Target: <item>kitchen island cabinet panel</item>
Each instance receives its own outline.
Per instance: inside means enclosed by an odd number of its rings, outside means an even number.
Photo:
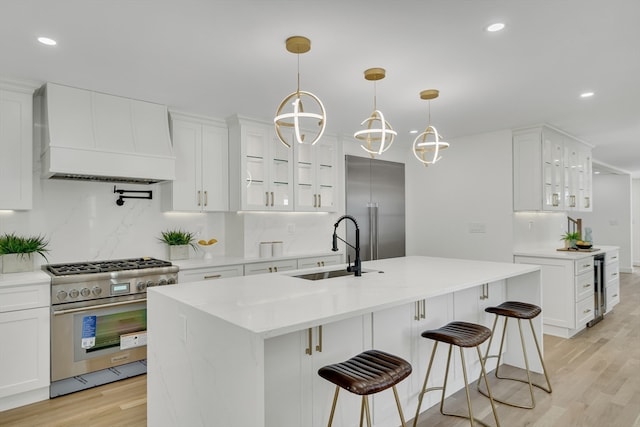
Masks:
[[[178,283],[184,283],[208,280],[214,280],[231,277],[242,276],[244,272],[244,268],[243,265],[228,265],[230,266],[213,267],[193,269],[178,272]]]

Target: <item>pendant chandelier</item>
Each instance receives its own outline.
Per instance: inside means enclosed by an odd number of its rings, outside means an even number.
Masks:
[[[440,140],[440,136],[435,127],[431,125],[430,106],[430,100],[439,97],[439,91],[434,89],[420,91],[420,98],[429,101],[428,125],[426,129],[416,137],[413,143],[413,152],[415,157],[426,166],[436,163],[437,161],[441,159],[441,151],[449,147],[448,143]],[[433,140],[428,140],[432,138],[433,136]]]
[[[385,69],[381,68],[373,68],[365,70],[364,75],[365,79],[374,82],[374,97],[373,112],[368,118],[361,122],[361,127],[366,124],[367,128],[354,133],[354,137],[362,143],[360,147],[370,154],[373,159],[376,155],[380,155],[390,148],[397,134],[386,120],[382,112],[377,109],[376,100],[376,81],[383,79],[386,73]]]
[[[293,143],[288,141],[286,129],[291,129],[293,134],[290,139],[296,141],[301,144],[308,144],[312,145],[319,141],[323,134],[326,126],[326,112],[323,104],[319,98],[311,92],[301,91],[300,88],[299,55],[308,52],[311,47],[311,42],[308,38],[301,36],[293,36],[286,40],[286,50],[299,56],[298,57],[297,90],[286,97],[280,104],[278,108],[274,119],[275,129],[278,139],[290,149]],[[303,129],[311,131],[316,130],[314,134],[307,136],[302,129]],[[305,106],[311,109],[305,110]],[[287,107],[291,108],[287,113]]]

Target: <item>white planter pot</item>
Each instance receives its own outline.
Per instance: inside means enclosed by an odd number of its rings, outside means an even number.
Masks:
[[[6,254],[1,256],[2,273],[30,272],[34,270],[34,257],[30,254]]]
[[[189,259],[189,245],[169,245],[169,260],[176,260]]]

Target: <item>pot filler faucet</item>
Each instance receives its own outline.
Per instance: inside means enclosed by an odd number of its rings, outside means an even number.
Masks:
[[[360,248],[360,239],[359,234],[360,232],[358,224],[354,217],[348,215],[344,215],[338,219],[334,225],[333,240],[332,251],[338,251],[337,242],[338,239],[342,241],[349,246],[355,250],[355,261],[352,267],[350,257],[348,254],[348,263],[347,272],[354,272],[356,276],[360,277],[362,273],[361,271]],[[345,219],[350,219],[354,224],[356,229],[355,234],[356,237],[355,246],[351,245],[343,239],[337,236],[337,228],[340,222]]]

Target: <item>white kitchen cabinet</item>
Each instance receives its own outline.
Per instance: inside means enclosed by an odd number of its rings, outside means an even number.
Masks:
[[[210,267],[182,270],[178,274],[178,284],[191,282],[213,280],[231,277],[242,276],[244,273],[244,266],[240,264],[238,265],[231,265],[216,267]]]
[[[606,299],[606,312],[612,311],[615,305],[617,305],[620,301],[619,276],[619,251],[615,250],[616,251],[609,251],[605,253],[605,279],[606,293],[605,291]]]
[[[325,135],[316,145],[294,144],[294,159],[295,211],[336,212],[337,158],[337,138]]]
[[[0,352],[0,411],[47,399],[49,395],[50,373],[49,341],[50,331],[50,306],[49,281],[15,286],[0,287],[0,341],[2,345]]]
[[[541,265],[541,280],[543,291],[542,313],[544,328],[544,333],[565,338],[569,338],[585,328],[588,321],[594,319],[594,261],[592,255],[585,255],[585,257],[577,259],[563,259],[522,256],[516,256],[514,259],[516,263],[532,264]]]
[[[0,159],[0,209],[19,210],[27,210],[32,208],[33,132],[33,121],[32,100],[33,88],[7,82],[0,81],[0,150],[1,154]]]
[[[218,211],[227,211],[229,207],[228,170],[228,134],[225,123],[210,119],[171,112],[171,131],[173,146],[173,151],[176,158],[176,180],[162,184],[164,210],[207,212]]]
[[[590,148],[578,140],[547,126],[534,127],[513,131],[513,183],[514,211],[591,211],[591,161]]]
[[[346,320],[329,323],[306,330],[294,332],[265,340],[265,425],[271,427],[327,426],[336,385],[318,376],[317,371],[323,366],[344,361],[369,348],[365,343],[365,329],[370,326],[370,316],[357,316]],[[335,427],[356,425],[359,419],[361,398],[351,393],[341,390],[333,423]],[[393,401],[393,396],[387,397]]]
[[[286,260],[276,260],[252,263],[244,264],[244,275],[250,275],[259,274],[280,272],[285,271],[294,270],[298,268],[297,259],[290,259]]]
[[[294,210],[293,195],[293,150],[284,146],[277,138],[272,124],[257,121],[236,116],[228,118],[230,178],[229,186],[230,210],[235,211],[290,211]]]
[[[319,256],[302,258],[298,259],[297,264],[297,268],[300,269],[329,266],[338,264],[342,263],[342,255],[329,255],[327,256]]]
[[[422,331],[438,328],[453,320],[453,300],[452,293],[438,297],[424,299],[400,306],[372,313],[372,348],[390,353],[406,359],[412,366],[412,374],[397,386],[399,397],[406,419],[413,418],[434,342],[421,337]],[[375,425],[395,425],[399,422],[395,401],[390,394],[382,393],[373,397],[373,416]],[[440,344],[429,382],[429,387],[440,386],[444,378],[447,354],[447,347]],[[423,402],[423,411],[439,401],[440,393],[428,393]],[[452,383],[448,394],[452,393],[457,389]],[[452,373],[449,381],[455,381]]]

